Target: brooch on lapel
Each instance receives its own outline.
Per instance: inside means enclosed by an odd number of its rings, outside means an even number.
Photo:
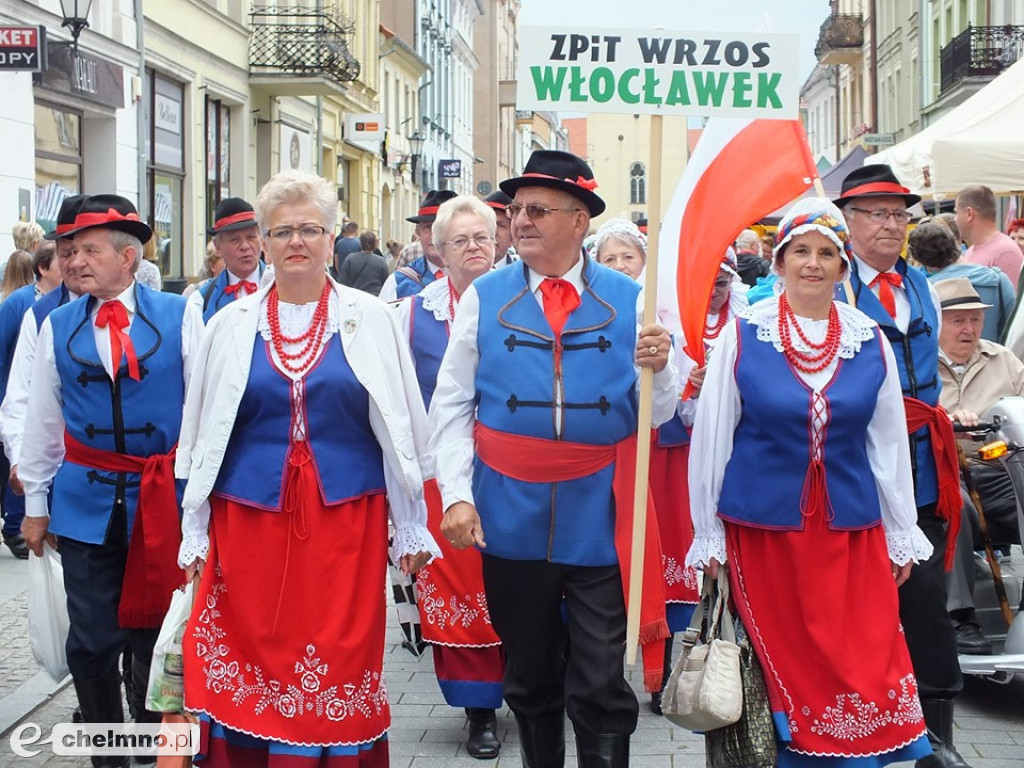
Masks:
[[[345,333],[350,334],[354,333],[358,326],[358,324],[356,320],[350,318],[345,320],[344,325],[344,329]]]

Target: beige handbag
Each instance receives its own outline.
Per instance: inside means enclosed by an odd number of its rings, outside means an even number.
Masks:
[[[708,731],[733,724],[740,719],[743,708],[743,695],[740,662],[740,647],[735,641],[734,622],[728,607],[729,586],[724,566],[719,569],[717,583],[705,576],[701,601],[684,636],[684,653],[674,667],[663,694],[662,709],[664,716],[675,724],[693,731]],[[704,642],[698,644],[706,606],[709,606],[708,627]]]

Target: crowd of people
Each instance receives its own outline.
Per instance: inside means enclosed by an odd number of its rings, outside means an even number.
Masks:
[[[121,722],[122,684],[135,721],[158,722],[144,704],[154,644],[173,589],[192,581],[196,598],[182,642],[185,707],[200,720],[203,766],[388,765],[390,710],[382,666],[387,613],[381,581],[390,565],[411,652],[429,647],[446,704],[466,710],[468,755],[493,760],[501,750],[496,714],[504,702],[514,715],[525,768],[562,768],[568,716],[583,768],[627,767],[640,705],[624,675],[627,611],[637,612],[644,687],[657,714],[673,662],[672,637],[690,624],[704,578],[727,575],[735,611],[763,671],[781,767],[875,765],[914,760],[919,768],[966,768],[953,740],[954,701],[963,684],[956,653],[992,653],[975,615],[972,593],[978,512],[962,496],[951,420],[970,426],[1000,397],[1024,394],[1024,314],[1016,311],[1024,246],[996,229],[995,196],[983,186],[962,190],[949,221],[937,215],[908,232],[919,199],[883,164],[851,171],[837,199],[806,198],[792,205],[770,238],[746,228],[722,255],[709,294],[700,356],[689,348],[672,307],[643,322],[646,224],[613,217],[593,228],[606,207],[588,163],[568,152],[541,150],[487,199],[432,189],[411,218],[414,240],[405,247],[347,220],[336,239],[337,201],[331,184],[312,174],[282,171],[263,186],[254,202],[225,197],[216,208],[201,279],[182,297],[149,286],[141,270],[152,234],[128,199],[108,194],[68,197],[51,233],[27,230],[0,287],[4,542],[18,557],[57,545],[63,559],[69,614],[68,661],[84,723]],[[634,534],[634,490],[642,370],[651,370],[651,450],[647,526]],[[1006,473],[977,465],[984,508],[1004,544],[1021,541]],[[645,538],[639,596],[628,589],[633,535]],[[127,766],[128,757],[102,756],[93,766]]]

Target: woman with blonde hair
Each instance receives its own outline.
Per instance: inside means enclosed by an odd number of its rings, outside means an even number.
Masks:
[[[426,418],[412,362],[392,311],[375,298],[333,282],[327,274],[337,207],[335,187],[308,172],[284,172],[275,176],[261,189],[254,208],[265,252],[274,268],[274,282],[222,308],[209,322],[189,386],[177,456],[177,475],[186,479],[179,564],[202,577],[183,643],[185,706],[201,715],[203,752],[195,762],[204,766],[282,766],[387,765],[390,712],[382,671],[386,622],[384,586],[389,515],[394,526],[393,557],[407,574],[440,552],[427,530],[423,491],[427,436]]]

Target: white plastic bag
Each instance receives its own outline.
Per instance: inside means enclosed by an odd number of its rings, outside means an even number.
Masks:
[[[185,587],[177,589],[173,592],[169,608],[161,626],[154,648],[146,697],[146,709],[153,712],[166,712],[179,713],[183,712],[183,673],[182,640],[186,624],[190,614],[193,600],[193,583],[191,580]]]
[[[27,594],[30,644],[37,662],[56,680],[62,680],[68,673],[66,646],[69,629],[67,603],[60,554],[44,541],[42,557],[30,553],[28,563],[29,586]]]

